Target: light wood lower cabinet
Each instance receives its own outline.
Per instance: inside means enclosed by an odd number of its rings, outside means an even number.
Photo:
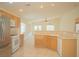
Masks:
[[[35,47],[38,48],[47,48],[55,50],[57,50],[57,37],[55,36],[43,35],[35,35]]]
[[[51,42],[50,48],[54,50],[57,50],[57,36],[51,36],[50,39],[50,44]]]
[[[11,54],[12,51],[11,48],[11,44],[10,44],[4,48],[0,49],[0,57],[7,57],[11,56],[12,52]]]
[[[53,36],[45,35],[35,35],[35,47],[38,48],[48,48],[54,50],[58,51],[57,50],[57,36]],[[62,49],[61,47],[62,51],[62,56],[65,57],[73,57],[77,56],[77,40],[75,39],[62,39],[61,45],[62,43]]]
[[[35,47],[38,48],[44,48],[45,46],[46,39],[41,35],[35,35]]]
[[[63,39],[62,42],[62,56],[69,57],[73,57],[77,56],[77,40],[75,39]]]

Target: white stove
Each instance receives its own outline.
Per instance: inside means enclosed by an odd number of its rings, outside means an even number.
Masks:
[[[20,44],[19,40],[19,36],[12,36],[12,52],[14,52],[18,49]]]

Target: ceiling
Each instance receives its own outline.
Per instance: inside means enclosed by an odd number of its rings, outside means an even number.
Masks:
[[[66,13],[71,11],[77,8],[79,8],[79,3],[75,2],[76,3],[72,2],[73,3],[67,2],[69,3],[63,2],[64,3],[60,2],[15,2],[11,3],[7,2],[0,2],[0,8],[3,8],[21,17],[27,19],[31,19],[31,20],[44,18],[48,17],[49,18],[61,16]],[[40,6],[43,6],[41,9]],[[21,9],[20,11],[18,10]]]

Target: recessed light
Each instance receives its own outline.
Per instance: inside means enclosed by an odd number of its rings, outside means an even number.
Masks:
[[[10,4],[14,3],[12,2],[14,1],[9,1]]]
[[[40,8],[44,8],[43,4],[42,6],[41,4]]]
[[[56,4],[51,4],[52,7],[56,6],[54,5]]]
[[[14,2],[9,2],[11,4]]]
[[[20,12],[23,12],[23,9],[19,9]]]

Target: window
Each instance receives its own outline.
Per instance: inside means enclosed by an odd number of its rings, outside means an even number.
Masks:
[[[34,29],[35,31],[39,29],[38,28],[37,26],[34,26]]]
[[[41,31],[42,30],[42,26],[40,25],[35,25],[34,28],[35,31]]]
[[[76,32],[79,32],[79,24],[76,24]]]
[[[55,30],[55,26],[53,25],[47,25],[45,30],[48,31],[54,31]],[[42,31],[43,30],[42,25],[35,25],[34,27],[34,31]]]
[[[47,25],[47,31],[54,31],[55,29],[54,25]]]
[[[39,25],[39,29],[41,32],[42,28],[41,25]]]
[[[21,33],[24,33],[26,29],[24,28],[26,28],[24,23],[21,23]]]

